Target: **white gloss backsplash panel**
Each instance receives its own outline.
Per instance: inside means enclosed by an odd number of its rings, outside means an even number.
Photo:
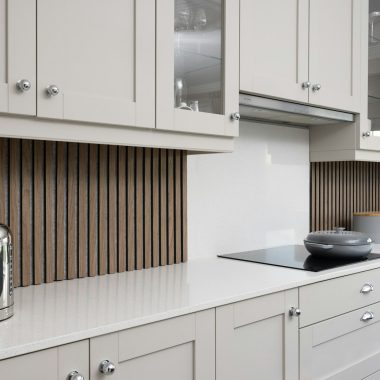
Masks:
[[[288,244],[300,244],[309,231],[309,131],[305,128],[297,128],[243,121],[240,125],[240,137],[236,140],[234,153],[228,154],[189,156],[188,161],[188,212],[189,258],[212,256],[221,253],[235,252]]]

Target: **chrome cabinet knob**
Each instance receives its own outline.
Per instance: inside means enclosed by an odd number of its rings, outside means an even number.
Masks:
[[[232,114],[231,115],[231,119],[235,121],[239,121],[241,117],[240,113],[236,112]]]
[[[364,138],[371,137],[371,131],[365,131],[367,132],[363,132],[362,137]]]
[[[311,82],[309,81],[305,81],[307,82],[303,82],[302,85],[302,89],[305,89],[303,90],[310,88],[311,84]]]
[[[301,311],[300,309],[295,307],[291,307],[289,310],[289,314],[291,317],[296,316],[297,316],[297,317],[301,315]]]
[[[312,86],[312,90],[315,92],[319,91],[321,88],[321,84],[315,84]]]
[[[58,87],[55,85],[49,85],[46,89],[47,94],[50,96],[54,96],[58,95],[60,91]]]
[[[21,92],[25,92],[29,90],[30,90],[31,86],[31,82],[29,80],[25,79],[20,79],[22,80],[17,81],[16,85],[17,89]]]
[[[364,284],[360,291],[363,294],[367,294],[373,291],[374,291],[374,286],[372,284],[368,283]]]
[[[365,312],[361,318],[361,321],[366,322],[370,321],[370,320],[374,319],[374,313],[370,311],[366,311],[368,312]]]
[[[77,371],[73,371],[69,373],[66,379],[69,380],[85,380],[84,376],[83,376]]]
[[[105,375],[111,375],[115,372],[116,368],[114,364],[110,361],[109,360],[105,360],[101,362],[99,366],[99,372]]]

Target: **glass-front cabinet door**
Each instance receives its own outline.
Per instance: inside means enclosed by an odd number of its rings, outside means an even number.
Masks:
[[[239,2],[235,0],[163,0],[157,3],[157,106],[156,110],[157,128],[207,134],[233,136],[238,135],[239,83]]]

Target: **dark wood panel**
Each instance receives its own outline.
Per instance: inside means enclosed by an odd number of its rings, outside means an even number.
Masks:
[[[380,205],[380,195],[379,191],[380,183],[380,163],[364,162],[334,162],[332,163],[312,163],[310,174],[310,229],[314,230],[331,229],[336,226],[341,226],[351,230],[352,227],[353,213],[358,212],[379,211]]]
[[[180,151],[57,142],[8,139],[0,139],[0,167],[4,177],[0,186],[0,221],[9,224],[14,234],[14,286],[27,286],[33,284],[147,268],[186,261],[187,257],[187,152]]]

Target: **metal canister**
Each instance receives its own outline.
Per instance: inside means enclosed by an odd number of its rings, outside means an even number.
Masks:
[[[359,231],[368,234],[373,240],[376,244],[380,244],[380,212],[358,212],[353,214],[353,227],[355,231]]]
[[[0,321],[9,318],[14,314],[14,310],[13,265],[13,255],[12,238],[12,234],[8,226],[4,224],[0,224]]]

